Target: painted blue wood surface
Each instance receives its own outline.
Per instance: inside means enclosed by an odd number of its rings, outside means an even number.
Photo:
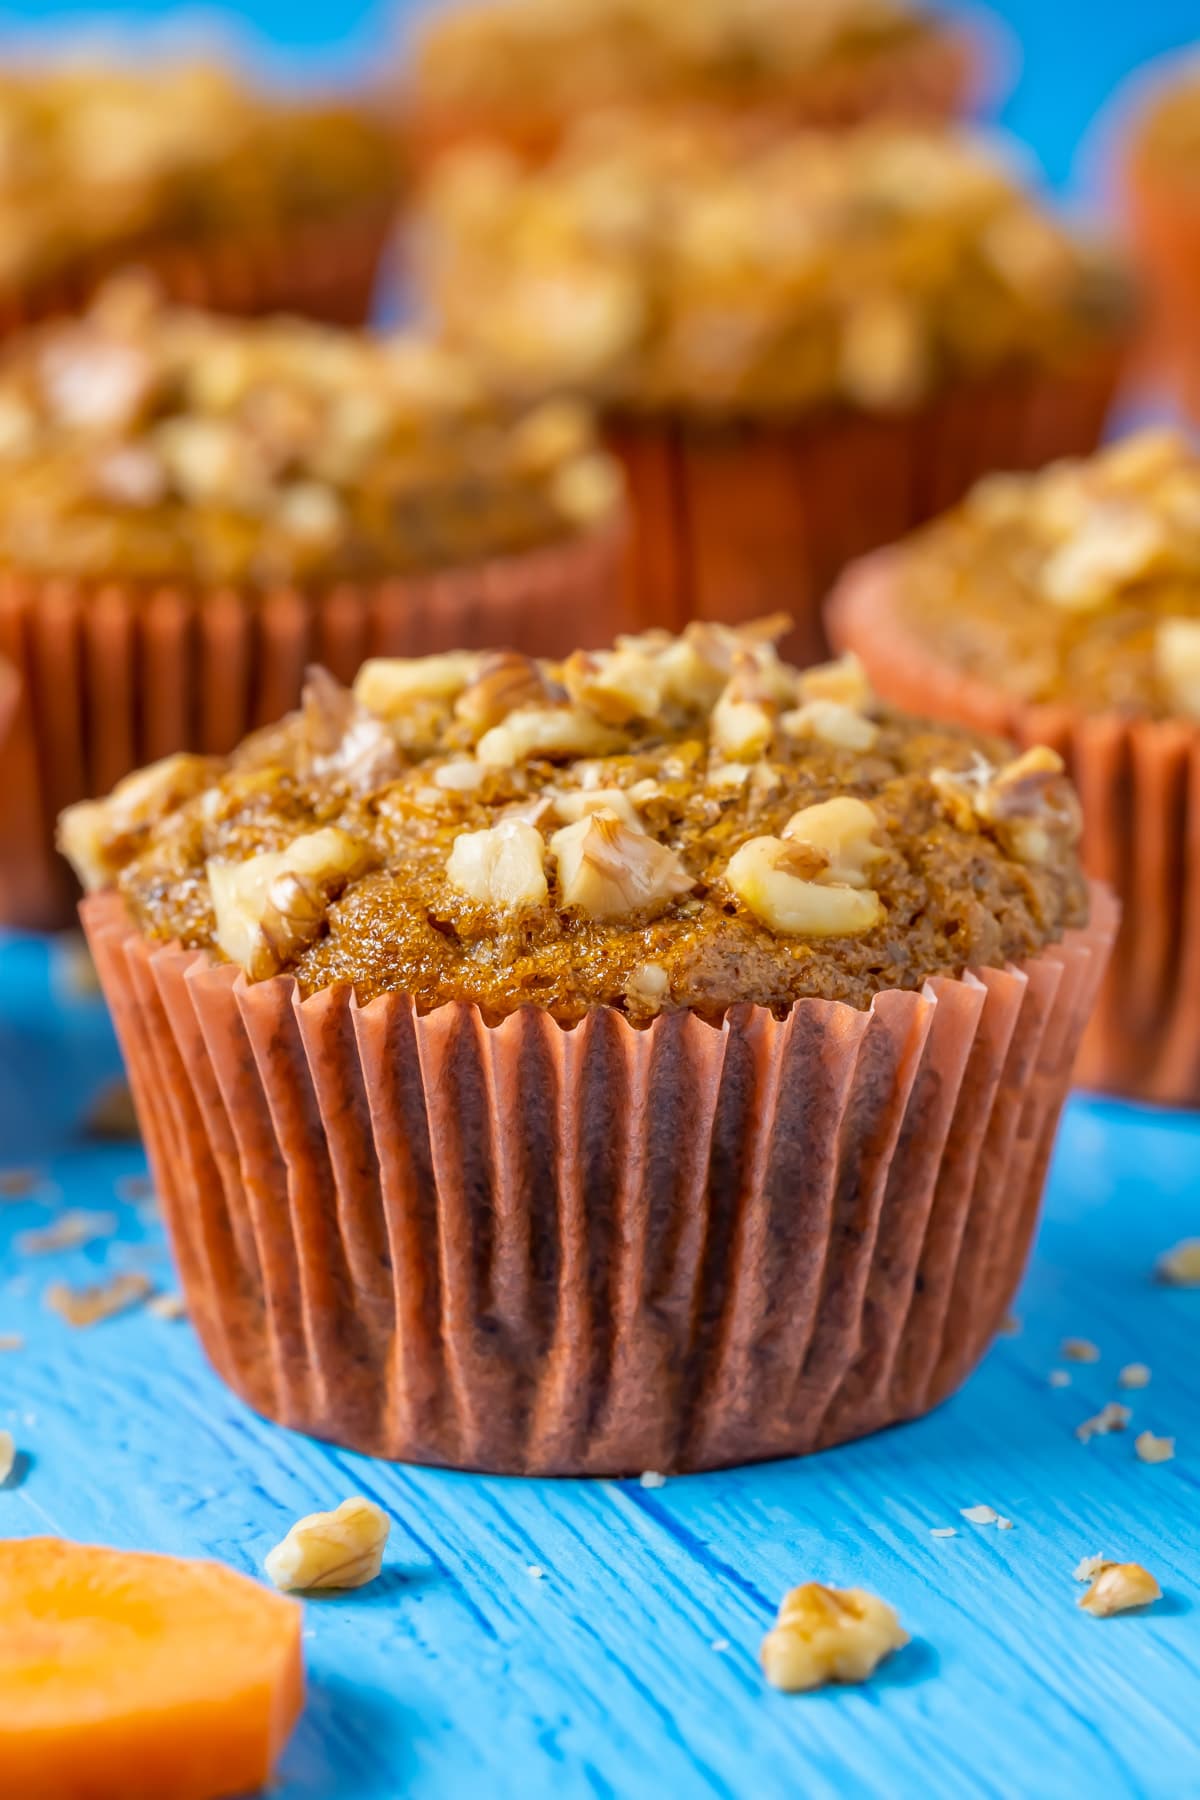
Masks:
[[[36,1165],[46,1184],[26,1199],[0,1201],[0,1332],[24,1333],[26,1348],[0,1356],[0,1417],[25,1453],[17,1486],[0,1489],[0,1536],[42,1533],[219,1558],[249,1573],[297,1515],[361,1490],[395,1519],[384,1575],[371,1589],[307,1606],[311,1704],[284,1763],[280,1800],[369,1800],[460,1795],[779,1796],[1151,1796],[1200,1794],[1199,1293],[1161,1289],[1150,1278],[1157,1253],[1200,1228],[1200,1121],[1083,1099],[1073,1102],[1057,1157],[1037,1256],[1020,1302],[1021,1334],[1000,1341],[968,1388],[931,1419],[816,1458],[641,1487],[637,1482],[520,1482],[374,1464],[261,1423],[206,1368],[189,1326],[139,1312],[80,1332],[44,1309],[44,1286],[137,1266],[172,1286],[161,1235],[123,1185],[145,1165],[134,1146],[91,1146],[78,1132],[89,1098],[118,1064],[99,1003],[66,997],[48,945],[0,939],[0,1165]],[[756,1649],[782,1591],[806,1577],[870,1587],[896,1604],[915,1641],[867,1688],[788,1698],[764,1688]],[[1165,1602],[1146,1615],[1096,1622],[1077,1610],[1073,1566],[1092,1551],[1145,1561],[1166,1588]],[[67,1206],[118,1211],[117,1236],[72,1253],[20,1257],[12,1239]],[[1134,1424],[1178,1437],[1177,1460],[1152,1468],[1134,1459],[1132,1431],[1081,1445],[1074,1426],[1117,1396],[1133,1404]],[[968,1526],[959,1509],[983,1501],[1014,1519],[1012,1532]],[[1098,1365],[1061,1365],[1063,1337],[1090,1337],[1103,1351]],[[1121,1396],[1115,1372],[1134,1359],[1152,1365],[1150,1388]],[[1050,1389],[1051,1367],[1071,1366],[1072,1386]],[[935,1525],[956,1525],[956,1538],[931,1538]]]

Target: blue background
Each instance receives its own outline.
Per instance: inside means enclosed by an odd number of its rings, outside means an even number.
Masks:
[[[307,1607],[311,1704],[285,1760],[278,1800],[395,1800],[395,1796],[737,1796],[1040,1797],[1200,1795],[1200,1619],[1196,1557],[1200,1461],[1196,1348],[1200,1295],[1155,1287],[1154,1258],[1177,1238],[1200,1232],[1200,1120],[1080,1098],[1070,1106],[1037,1254],[1020,1303],[1021,1335],[1001,1339],[966,1390],[929,1420],[814,1459],[642,1488],[635,1482],[514,1482],[376,1465],[260,1424],[207,1371],[189,1328],[137,1313],[80,1334],[45,1312],[41,1291],[51,1279],[89,1280],[134,1265],[172,1283],[159,1228],[119,1184],[144,1166],[134,1147],[96,1148],[79,1134],[87,1103],[118,1063],[101,1007],[65,991],[62,953],[37,940],[0,939],[0,1165],[32,1164],[40,1184],[28,1199],[0,1204],[0,1332],[22,1332],[26,1349],[0,1357],[0,1417],[22,1449],[16,1479],[0,1491],[0,1535],[42,1532],[220,1558],[251,1573],[296,1516],[359,1490],[375,1496],[396,1520],[385,1573],[370,1590]],[[1197,0],[1142,5],[1016,0],[995,9],[1024,51],[1002,122],[1032,146],[1054,184],[1096,192],[1109,121],[1095,121],[1130,68],[1200,33]],[[872,1588],[896,1603],[915,1640],[868,1688],[790,1700],[763,1688],[756,1649],[782,1591],[810,1576]],[[263,64],[313,75],[377,66],[395,19],[381,6],[269,1],[224,12]],[[1150,1615],[1096,1623],[1075,1608],[1074,1563],[1095,1550],[1148,1563],[1167,1593]],[[1151,1388],[1131,1396],[1135,1425],[1178,1436],[1177,1460],[1153,1469],[1134,1460],[1130,1432],[1080,1445],[1073,1428],[1116,1394],[1115,1371],[1131,1359],[1153,1365]],[[31,1264],[12,1239],[67,1205],[116,1210],[116,1238]],[[93,35],[100,14],[59,0],[32,0],[3,14],[10,34]],[[1065,1335],[1095,1339],[1103,1357],[1058,1391],[1046,1381]],[[1011,1533],[966,1525],[959,1509],[985,1501],[1015,1520]],[[144,3],[104,15],[139,27],[169,10]],[[957,1537],[931,1539],[933,1525],[957,1525]]]

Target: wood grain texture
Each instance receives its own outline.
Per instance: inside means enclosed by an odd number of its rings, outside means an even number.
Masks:
[[[1200,1294],[1155,1288],[1149,1274],[1160,1250],[1200,1228],[1200,1120],[1076,1099],[1067,1119],[1035,1262],[1021,1299],[1022,1335],[1002,1340],[962,1394],[926,1421],[814,1458],[642,1487],[637,1483],[487,1479],[373,1463],[262,1424],[206,1369],[189,1327],[138,1313],[80,1333],[44,1311],[41,1292],[51,1279],[83,1281],[132,1264],[172,1285],[160,1234],[116,1188],[144,1166],[135,1147],[89,1145],[76,1131],[88,1098],[117,1065],[98,1004],[54,995],[63,986],[44,942],[0,939],[0,1168],[34,1164],[48,1183],[27,1199],[0,1201],[0,1332],[23,1332],[27,1348],[0,1356],[0,1418],[25,1454],[17,1486],[0,1490],[0,1535],[43,1533],[220,1558],[249,1573],[297,1515],[360,1490],[385,1505],[395,1522],[384,1575],[370,1590],[308,1605],[311,1704],[286,1759],[277,1800],[387,1800],[458,1795],[777,1796],[1039,1796],[1182,1794],[1200,1790],[1196,1517],[1200,1446],[1195,1349]],[[783,1589],[808,1576],[871,1587],[895,1603],[915,1640],[869,1687],[788,1699],[764,1688],[756,1649]],[[1075,1561],[1096,1550],[1146,1561],[1168,1592],[1151,1615],[1097,1622],[1076,1609]],[[17,1255],[13,1238],[68,1205],[119,1212],[118,1236],[81,1250],[37,1259]],[[1131,1432],[1079,1445],[1073,1427],[1114,1396],[1132,1403],[1135,1424],[1179,1437],[1177,1460],[1157,1468],[1135,1461]],[[1104,1354],[1096,1366],[1062,1365],[1057,1346],[1067,1335],[1093,1338]],[[1016,1521],[1011,1533],[968,1526],[958,1509],[985,1501]],[[1119,1396],[1115,1371],[1137,1359],[1154,1369],[1148,1390]],[[1071,1367],[1072,1387],[1049,1389],[1052,1366]]]

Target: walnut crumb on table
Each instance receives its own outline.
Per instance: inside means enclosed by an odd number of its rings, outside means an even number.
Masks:
[[[390,1519],[379,1505],[361,1496],[351,1496],[332,1511],[307,1515],[296,1522],[277,1546],[264,1559],[264,1570],[274,1586],[285,1591],[345,1590],[364,1586],[378,1576],[390,1529]]]
[[[1158,1464],[1173,1460],[1175,1453],[1175,1439],[1171,1437],[1157,1436],[1147,1429],[1139,1434],[1135,1441],[1134,1447],[1137,1458],[1146,1464]]]
[[[0,1430],[0,1486],[4,1485],[12,1473],[16,1462],[16,1451],[14,1439],[12,1433],[7,1430]]]
[[[1079,1338],[1066,1338],[1061,1345],[1062,1356],[1069,1361],[1091,1364],[1100,1361],[1100,1349],[1090,1340]]]
[[[1183,1240],[1160,1257],[1156,1272],[1159,1280],[1169,1285],[1184,1286],[1200,1286],[1200,1237]]]
[[[53,1282],[45,1291],[45,1305],[73,1326],[86,1327],[115,1316],[145,1301],[152,1291],[152,1283],[145,1275],[133,1272],[115,1275],[106,1282],[75,1288],[64,1282]]]
[[[1119,1386],[1126,1389],[1143,1389],[1149,1385],[1151,1380],[1151,1370],[1147,1364],[1134,1362],[1126,1365],[1118,1372],[1117,1381]]]
[[[1132,1416],[1130,1408],[1118,1402],[1109,1402],[1095,1415],[1076,1426],[1076,1436],[1083,1443],[1089,1442],[1092,1437],[1106,1435],[1126,1429]]]
[[[886,1656],[910,1642],[892,1607],[862,1589],[838,1590],[810,1581],[790,1591],[781,1602],[777,1622],[762,1641],[761,1658],[766,1679],[773,1686],[787,1692],[807,1691],[832,1683],[858,1683],[866,1680]]]
[[[1088,1590],[1078,1601],[1079,1606],[1096,1617],[1106,1617],[1117,1613],[1147,1606],[1161,1598],[1161,1590],[1157,1581],[1143,1566],[1135,1563],[1117,1563],[1093,1557],[1080,1566],[1076,1571],[1076,1579],[1090,1580]]]

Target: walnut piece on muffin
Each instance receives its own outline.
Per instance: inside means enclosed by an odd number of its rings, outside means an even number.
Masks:
[[[1200,456],[1181,433],[1157,427],[1128,437],[1085,460],[1059,462],[1034,475],[996,475],[981,481],[956,510],[917,534],[900,551],[898,601],[905,628],[937,650],[939,658],[1029,703],[1066,701],[1085,711],[1200,721]]]
[[[468,999],[494,1018],[531,1004],[568,1023],[596,1005],[618,1008],[637,1024],[682,1007],[716,1021],[742,1001],[784,1012],[803,996],[867,1005],[883,990],[919,988],[932,977],[1025,960],[1087,917],[1086,889],[1075,854],[1079,812],[1056,759],[903,716],[875,702],[854,659],[799,673],[781,660],[773,644],[786,619],[739,628],[696,623],[677,638],[655,630],[561,664],[480,652],[365,665],[352,693],[314,670],[299,712],[250,738],[229,758],[166,764],[62,815],[60,844],[88,888],[116,886],[146,933],[228,957],[253,980],[287,972],[305,993],[349,982],[363,1001],[386,991],[410,993],[420,1008]],[[762,737],[731,762],[721,714],[731,687],[758,695]],[[871,726],[866,736],[796,735],[788,714],[820,699]]]
[[[412,332],[376,338],[293,319],[239,320],[166,305],[147,281],[127,276],[107,285],[83,317],[48,324],[13,340],[0,359],[0,561],[25,573],[99,581],[276,584],[299,580],[359,580],[454,567],[570,540],[616,522],[623,499],[618,467],[598,445],[590,415],[578,404],[517,404],[491,392],[469,357]]]
[[[1129,307],[1128,285],[1111,252],[1070,232],[1042,209],[990,147],[964,130],[876,121],[849,132],[757,132],[711,121],[668,121],[626,115],[587,119],[547,166],[531,171],[497,149],[467,148],[437,166],[424,199],[418,266],[428,306],[451,339],[471,347],[502,382],[520,392],[540,394],[548,384],[585,394],[613,411],[701,418],[794,418],[837,407],[877,414],[911,413],[955,382],[1007,368],[1057,368],[1124,333]]]

